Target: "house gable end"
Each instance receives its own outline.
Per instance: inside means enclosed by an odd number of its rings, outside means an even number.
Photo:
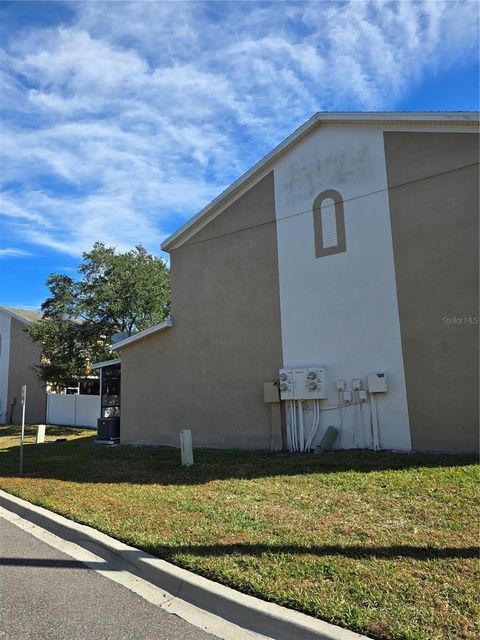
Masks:
[[[275,214],[272,215],[271,196],[274,177],[272,170],[266,176],[262,178],[236,199],[219,215],[215,217],[184,243],[185,247],[223,237],[249,229],[255,226],[275,223]]]

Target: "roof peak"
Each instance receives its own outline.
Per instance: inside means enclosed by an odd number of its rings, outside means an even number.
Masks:
[[[243,188],[246,183],[266,170],[274,161],[317,127],[323,124],[385,124],[389,123],[411,125],[417,124],[426,126],[435,125],[478,125],[480,117],[479,111],[425,111],[421,112],[407,111],[400,112],[392,111],[387,112],[365,111],[324,111],[315,113],[312,117],[294,131],[264,157],[259,161],[189,220],[172,234],[162,243],[161,248],[166,251],[176,248],[204,226],[212,213],[228,198],[233,196]]]

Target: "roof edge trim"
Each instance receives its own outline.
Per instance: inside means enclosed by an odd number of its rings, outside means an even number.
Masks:
[[[36,322],[42,319],[41,312],[33,312],[38,313],[39,317],[36,319],[28,319],[19,315],[14,311],[13,312],[11,308],[0,306],[0,312],[3,312],[9,315],[16,320],[26,325],[33,323],[31,322]],[[21,311],[21,309],[18,310]]]
[[[309,133],[322,123],[335,124],[395,124],[446,125],[478,125],[480,121],[480,112],[476,111],[458,112],[318,112],[293,132],[271,151],[248,170],[195,215],[162,242],[161,249],[167,252],[180,246],[203,227],[209,214],[213,213],[217,207],[228,198],[233,196],[252,179],[264,171],[279,157]]]
[[[104,367],[122,363],[120,358],[115,358],[117,359],[113,359],[105,361],[95,363],[91,365],[91,369],[99,369]]]
[[[170,317],[162,322],[152,326],[129,337],[123,340],[111,345],[111,349],[116,350],[121,349],[126,346],[153,334],[173,326],[172,325],[172,321]]]

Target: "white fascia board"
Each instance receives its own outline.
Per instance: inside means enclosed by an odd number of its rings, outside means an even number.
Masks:
[[[166,320],[161,323],[154,325],[127,338],[116,343],[111,345],[111,349],[117,350],[153,334],[163,330],[172,326],[172,322],[171,318],[167,318]]]
[[[180,246],[190,238],[215,217],[243,190],[249,187],[254,178],[259,179],[279,157],[296,144],[320,124],[404,124],[433,125],[478,125],[480,121],[480,112],[463,112],[319,112],[298,128],[276,147],[199,212],[161,243],[161,249],[167,252]]]
[[[121,363],[121,358],[116,358],[118,359],[114,359],[106,361],[95,363],[91,365],[91,369],[99,369],[108,366],[110,366]]]
[[[479,121],[480,116],[480,112],[476,111],[456,111],[452,112],[434,111],[428,112],[321,112],[316,114],[319,120],[324,121],[330,121],[343,122],[347,121],[360,122],[414,122],[425,123],[430,122],[451,124],[452,120],[456,124],[473,124]]]

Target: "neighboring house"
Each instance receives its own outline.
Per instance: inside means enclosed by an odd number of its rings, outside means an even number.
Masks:
[[[25,330],[28,325],[42,317],[41,313],[8,307],[0,307],[0,424],[11,423],[20,423],[22,415],[21,396],[22,386],[27,385],[26,423],[44,423],[46,416],[46,389],[45,384],[40,383],[31,367],[40,363],[40,348],[30,337]]]
[[[277,381],[280,368],[324,367],[321,400],[304,402],[295,414],[307,434],[316,422],[320,422],[313,445],[330,424],[341,430],[334,447],[373,447],[401,450],[472,452],[478,450],[478,113],[318,113],[161,245],[171,254],[172,319],[115,344],[122,357],[121,408],[121,439],[122,443],[178,445],[180,429],[191,428],[195,446],[267,449],[271,447],[272,425],[270,407],[264,400],[264,383]],[[369,372],[386,374],[386,393],[364,394]],[[292,400],[282,402],[284,447],[286,418],[293,424]],[[378,426],[378,443],[372,438]]]

